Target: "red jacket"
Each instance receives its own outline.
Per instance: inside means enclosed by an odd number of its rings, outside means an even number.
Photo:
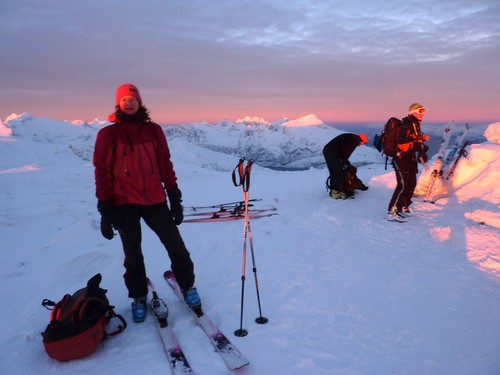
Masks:
[[[105,127],[98,132],[96,140],[93,161],[95,168],[96,198],[100,201],[112,201],[114,206],[128,204],[151,205],[167,201],[165,190],[171,190],[177,187],[177,180],[170,157],[170,153],[166,138],[160,126],[154,122],[134,123],[135,124],[118,122]]]

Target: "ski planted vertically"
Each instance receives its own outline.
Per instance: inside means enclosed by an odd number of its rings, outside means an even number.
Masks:
[[[187,308],[195,315],[197,322],[210,340],[214,347],[225,363],[228,368],[234,370],[245,366],[249,364],[249,362],[221,331],[218,327],[203,311],[201,307],[192,310],[186,303]],[[182,292],[172,271],[168,270],[164,274],[164,278],[182,302],[185,303]]]

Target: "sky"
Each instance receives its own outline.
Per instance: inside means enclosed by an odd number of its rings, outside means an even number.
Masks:
[[[114,91],[119,84],[129,82],[137,85],[154,121],[164,123],[233,120],[248,115],[259,116],[268,120],[291,119],[314,114],[326,123],[383,121],[392,116],[404,116],[411,103],[418,102],[429,108],[425,121],[498,121],[500,117],[500,74],[498,68],[500,57],[500,2],[493,0],[430,0],[406,1],[374,0],[332,1],[327,0],[215,1],[150,0],[143,2],[124,0],[55,1],[51,0],[3,0],[0,5],[0,119],[14,113],[28,112],[36,116],[65,120],[104,118],[114,110]]]

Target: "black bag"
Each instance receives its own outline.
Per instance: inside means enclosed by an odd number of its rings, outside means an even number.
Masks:
[[[397,140],[399,128],[403,122],[399,119],[392,116],[386,123],[382,132],[381,135],[375,135],[373,143],[374,147],[380,152],[390,157],[394,157],[397,153]]]
[[[44,347],[50,357],[60,361],[65,361],[84,357],[94,352],[105,338],[122,332],[126,327],[126,322],[122,316],[115,313],[106,296],[107,291],[98,286],[102,280],[101,274],[95,274],[88,282],[86,287],[79,290],[72,295],[67,294],[57,303],[47,299],[42,300],[42,305],[48,309],[52,308],[50,322],[42,334]],[[121,322],[115,331],[108,333],[105,328],[113,318],[118,318]]]
[[[344,193],[353,194],[355,189],[366,190],[365,187],[366,187],[362,182],[357,176],[357,168],[349,163],[345,163],[343,166],[342,171],[344,183],[344,187],[343,191]],[[331,184],[330,175],[326,180],[325,184],[327,192],[330,194],[333,188]]]

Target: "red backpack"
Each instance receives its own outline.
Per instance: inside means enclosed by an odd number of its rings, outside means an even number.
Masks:
[[[98,286],[102,280],[101,274],[97,274],[88,281],[87,286],[79,290],[72,295],[67,294],[57,303],[47,299],[42,300],[42,305],[48,309],[52,308],[50,322],[42,334],[44,347],[50,357],[60,361],[66,361],[83,357],[93,353],[105,338],[122,332],[126,327],[126,322],[122,316],[115,313],[106,296],[107,291]],[[121,322],[114,332],[106,332],[105,328],[113,318],[118,318]]]

